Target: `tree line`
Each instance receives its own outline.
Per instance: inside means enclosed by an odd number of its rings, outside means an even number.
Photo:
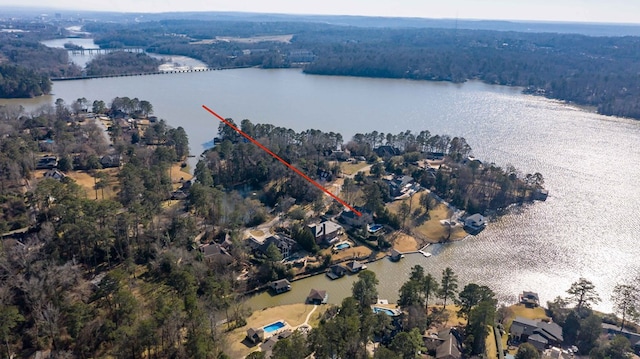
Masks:
[[[224,331],[241,324],[246,312],[233,293],[240,285],[233,274],[239,270],[234,260],[231,265],[205,261],[202,253],[193,247],[193,239],[201,228],[195,219],[185,215],[180,209],[166,210],[162,205],[172,190],[168,167],[176,163],[178,147],[189,148],[184,129],[171,129],[161,120],[146,135],[141,134],[139,141],[133,141],[130,134],[112,130],[113,149],[125,158],[126,163],[115,176],[101,177],[100,162],[86,172],[96,178],[95,199],[68,177],[60,179],[34,177],[35,159],[48,152],[59,156],[59,171],[68,172],[63,160],[91,142],[88,156],[96,156],[107,149],[102,129],[94,126],[92,121],[81,121],[77,113],[90,105],[83,97],[69,106],[59,99],[55,105],[26,116],[20,108],[0,107],[0,127],[6,135],[0,138],[1,191],[0,196],[0,232],[4,235],[0,247],[0,357],[31,356],[38,351],[50,351],[55,357],[144,357],[209,358],[224,358]],[[137,110],[145,100],[118,98],[114,110]],[[101,184],[115,188],[116,195],[108,198],[97,196]],[[109,113],[112,108],[97,99],[92,106],[101,113]],[[6,231],[25,227],[27,231],[5,236]],[[43,143],[52,148],[40,148]],[[220,327],[221,320],[229,324]]]
[[[198,58],[212,67],[258,66],[271,67],[288,67],[297,65],[289,59],[292,50],[305,50],[312,54],[303,70],[310,74],[377,77],[460,82],[476,79],[491,84],[525,87],[528,92],[583,105],[596,107],[601,114],[640,118],[640,104],[637,99],[640,89],[633,79],[639,68],[637,57],[639,43],[636,37],[594,37],[572,34],[507,32],[479,30],[416,28],[365,28],[312,23],[281,22],[199,21],[166,20],[130,25],[91,24],[90,28],[105,46],[144,46],[151,51],[167,54],[178,54]],[[254,44],[242,44],[231,42],[217,42],[205,45],[192,44],[197,40],[214,38],[218,36],[240,36],[275,35],[294,34],[292,43],[262,42]]]

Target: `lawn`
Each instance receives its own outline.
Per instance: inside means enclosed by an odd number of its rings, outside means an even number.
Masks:
[[[180,188],[181,184],[181,180],[187,181],[192,179],[193,175],[188,172],[188,167],[181,167],[181,163],[174,163],[170,169],[170,175],[174,190]]]
[[[504,321],[505,325],[503,326],[507,334],[510,328],[511,324],[516,317],[521,317],[533,320],[543,320],[548,321],[550,318],[546,314],[544,308],[540,307],[532,308],[528,308],[521,304],[516,304],[509,307],[512,314]],[[502,343],[504,349],[508,348],[507,342],[508,334],[502,335]],[[513,355],[516,351],[510,351]]]
[[[415,251],[419,249],[417,240],[413,237],[403,233],[397,232],[392,239],[393,243],[393,248],[402,253]]]
[[[361,162],[355,163],[341,162],[340,164],[342,171],[345,175],[354,175],[358,172],[362,170],[366,167],[370,165],[363,161]],[[365,174],[368,174],[368,171],[366,171]]]
[[[82,188],[85,193],[87,198],[92,199],[96,198],[95,184],[97,180],[92,174],[86,171],[70,171],[65,174],[72,179]],[[107,168],[109,169],[96,170],[96,173],[107,173],[107,184],[103,189],[98,189],[98,199],[114,199],[117,195],[116,189],[119,184],[117,176],[120,170],[116,168]]]
[[[407,216],[405,226],[409,228],[417,237],[426,239],[430,242],[434,243],[442,241],[446,239],[448,234],[448,228],[440,222],[443,220],[448,220],[452,214],[451,210],[443,204],[439,203],[434,208],[429,211],[430,218],[426,221],[423,215],[417,217],[412,213]],[[454,227],[449,240],[455,240],[464,238],[467,234],[460,225]],[[387,207],[393,214],[398,214],[400,207],[405,200],[409,205],[408,199],[391,202]],[[422,193],[418,193],[410,198],[412,202],[411,207],[412,212],[421,207],[419,203],[419,199]]]
[[[300,303],[267,308],[259,311],[255,311],[247,320],[247,325],[240,328],[235,329],[229,333],[228,340],[229,345],[226,351],[232,358],[243,358],[251,352],[257,350],[260,345],[249,346],[245,340],[247,329],[254,327],[261,327],[280,320],[284,320],[291,328],[303,324],[308,314],[313,310],[314,306]],[[312,327],[317,326],[321,315],[328,309],[329,305],[320,305],[313,313],[309,319],[308,324]]]

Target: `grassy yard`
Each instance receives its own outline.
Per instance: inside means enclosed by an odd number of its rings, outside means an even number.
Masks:
[[[448,207],[440,203],[428,212],[430,217],[427,221],[423,214],[417,217],[412,213],[407,216],[405,226],[411,229],[416,236],[427,239],[430,242],[438,242],[446,239],[448,232],[448,228],[439,221],[449,219],[452,213]],[[386,206],[393,214],[398,214],[400,207],[405,200],[408,205],[411,199],[411,210],[412,212],[421,207],[419,203],[420,193],[407,199],[395,201]],[[455,226],[451,234],[450,240],[455,240],[464,238],[467,234],[461,226]]]
[[[304,323],[307,316],[313,309],[314,305],[298,304],[286,305],[268,308],[259,311],[255,311],[247,320],[247,325],[243,327],[235,329],[229,333],[228,340],[229,344],[225,351],[233,358],[243,358],[250,353],[258,349],[259,345],[249,345],[245,339],[247,329],[254,327],[261,327],[280,320],[284,320],[289,326],[294,327]],[[329,305],[320,305],[313,313],[309,319],[308,324],[312,327],[317,326],[321,315],[328,309]]]
[[[340,164],[342,172],[346,175],[354,175],[369,165],[366,162],[362,161],[363,162],[353,163],[341,162]],[[368,171],[364,173],[368,175]]]
[[[505,320],[505,324],[504,328],[507,334],[510,328],[511,324],[516,317],[521,317],[533,320],[543,320],[548,321],[550,318],[546,314],[544,308],[539,307],[533,308],[528,308],[521,304],[516,304],[509,307],[512,314]],[[504,349],[508,348],[507,342],[508,334],[502,335],[502,345]],[[515,350],[508,352],[515,355]]]
[[[96,198],[95,184],[97,180],[92,174],[86,171],[70,171],[65,174],[77,183],[82,188],[85,193],[87,198],[92,199]],[[119,184],[117,176],[120,170],[116,168],[108,168],[110,169],[97,170],[96,173],[107,173],[107,184],[103,189],[98,189],[98,199],[114,199],[117,195],[117,191],[116,189]]]

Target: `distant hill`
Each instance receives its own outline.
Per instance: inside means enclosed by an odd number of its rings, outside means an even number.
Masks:
[[[224,21],[295,22],[305,22],[364,27],[405,28],[430,28],[509,31],[535,33],[545,32],[556,33],[569,33],[593,36],[640,36],[640,24],[587,23],[573,22],[518,21],[455,19],[440,19],[397,17],[352,16],[336,15],[309,15],[273,14],[242,12],[178,12],[156,13],[129,13],[86,11],[79,11],[49,7],[38,8],[20,7],[0,7],[0,12],[6,16],[37,16],[48,13],[52,18],[55,12],[61,14],[63,19],[78,18],[104,21],[125,22],[155,21],[173,19],[213,20]]]

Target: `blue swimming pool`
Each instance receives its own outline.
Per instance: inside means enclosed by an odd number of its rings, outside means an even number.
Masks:
[[[283,328],[286,324],[282,321],[278,321],[278,322],[273,323],[263,327],[264,332],[267,333],[271,333],[279,329]]]
[[[377,314],[378,313],[384,313],[390,316],[395,316],[397,313],[394,311],[393,310],[379,307],[373,307],[373,312]]]
[[[350,244],[346,242],[345,242],[335,245],[334,249],[339,250],[345,249],[350,247]]]
[[[378,224],[374,224],[369,227],[369,231],[372,233],[374,233],[382,229],[383,227],[382,225]]]

